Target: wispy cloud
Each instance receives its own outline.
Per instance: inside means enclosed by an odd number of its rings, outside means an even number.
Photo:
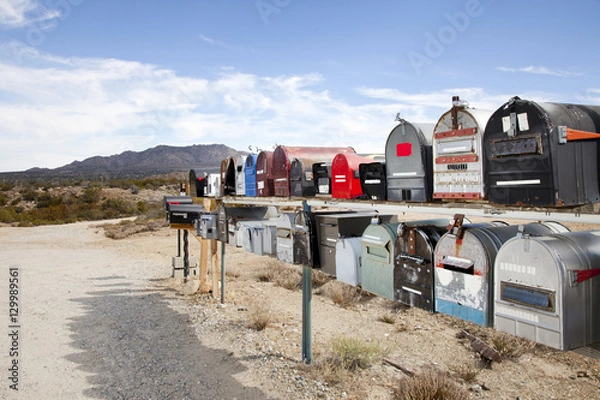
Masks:
[[[517,68],[501,67],[497,67],[496,69],[503,72],[514,73],[527,73],[541,75],[547,75],[557,77],[566,77],[579,76],[582,74],[575,72],[567,71],[559,69],[553,69],[541,66],[526,66],[528,67]]]
[[[61,17],[61,13],[56,10],[51,10],[42,5],[38,0],[2,0],[0,3],[0,27],[7,29],[25,27],[39,22],[43,22],[55,19]]]

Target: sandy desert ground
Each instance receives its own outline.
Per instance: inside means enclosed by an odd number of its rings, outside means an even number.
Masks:
[[[226,303],[205,294],[184,295],[181,282],[171,278],[171,256],[176,253],[176,231],[166,228],[120,240],[107,239],[98,223],[86,223],[28,228],[0,227],[0,257],[3,277],[0,281],[0,308],[5,334],[0,336],[1,364],[5,375],[0,386],[1,399],[393,399],[391,387],[397,385],[411,373],[418,375],[437,370],[446,374],[474,399],[600,399],[600,361],[576,353],[556,351],[542,346],[531,346],[523,355],[496,363],[484,363],[467,341],[456,336],[465,327],[486,337],[486,331],[443,315],[398,306],[392,302],[370,295],[344,308],[332,302],[325,287],[314,291],[312,308],[313,366],[301,363],[302,291],[289,290],[258,278],[271,265],[273,259],[245,253],[242,249],[226,246]],[[333,384],[318,367],[328,354],[330,341],[341,335],[361,338],[387,348],[385,358],[398,366],[379,360],[369,368],[349,375],[341,383]],[[272,320],[263,332],[248,328],[249,313],[257,304],[268,308]],[[18,320],[9,321],[9,278],[18,274]],[[11,364],[18,360],[18,391],[11,389]],[[198,255],[199,245],[192,237],[191,254]],[[474,379],[464,380],[465,371],[477,371]],[[18,357],[10,354],[16,343]],[[392,316],[392,321],[384,322],[383,315]]]

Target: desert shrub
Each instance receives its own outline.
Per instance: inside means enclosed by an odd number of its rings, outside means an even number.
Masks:
[[[502,358],[517,358],[532,351],[536,346],[535,342],[498,331],[493,331],[491,339],[491,344],[494,349],[499,352]]]
[[[465,400],[469,399],[468,393],[445,375],[440,372],[432,372],[402,379],[393,389],[394,393],[394,398],[398,400]]]
[[[8,198],[4,193],[0,193],[0,207],[1,207],[5,206],[8,202]]]
[[[377,318],[379,320],[377,321],[383,322],[389,324],[395,324],[397,315],[396,314],[391,312],[388,312],[381,315]]]
[[[375,361],[384,357],[387,352],[378,342],[367,341],[361,338],[345,336],[340,336],[333,338],[330,342],[330,355],[329,359],[332,364],[346,370],[352,371],[358,369],[366,369]]]
[[[247,327],[254,330],[261,331],[267,328],[271,321],[271,313],[270,304],[266,302],[262,301],[255,301],[249,305],[248,310],[248,316]]]
[[[473,365],[469,364],[458,364],[460,365],[451,366],[450,369],[456,376],[462,380],[467,383],[473,383],[483,368]]]
[[[317,294],[327,296],[336,304],[342,307],[348,307],[358,302],[362,296],[362,292],[360,288],[346,284],[337,280],[333,280],[319,288],[316,292]]]
[[[270,260],[256,278],[263,282],[271,282],[278,286],[280,286],[290,290],[296,290],[302,288],[302,275],[296,268],[287,266],[282,262],[278,260]]]
[[[83,199],[85,203],[89,204],[96,203],[100,200],[102,192],[101,188],[95,186],[85,187],[83,194]]]

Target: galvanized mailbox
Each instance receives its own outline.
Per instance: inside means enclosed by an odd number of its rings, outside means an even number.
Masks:
[[[245,163],[245,167],[244,171],[245,175],[245,195],[249,197],[257,197],[257,160],[258,154],[249,154],[246,158]]]
[[[339,154],[334,157],[331,166],[331,173],[332,179],[331,190],[332,198],[341,198],[345,199],[358,198],[363,196],[363,192],[362,188],[359,168],[361,163],[367,164],[372,162],[371,158],[364,157],[354,154]]]
[[[369,163],[361,163],[359,166],[359,173],[362,191],[365,198],[376,200],[385,200],[387,195],[386,176],[386,167],[384,162],[373,162]]]
[[[293,213],[282,213],[278,218],[272,221],[275,223],[276,229],[276,258],[282,262],[293,263],[293,229],[295,214]]]
[[[560,350],[568,350],[592,344],[600,341],[600,276],[600,230],[591,232],[574,232],[538,237],[521,236],[507,241],[500,249],[495,261],[495,312],[494,329],[529,339]]]
[[[590,106],[555,103],[538,103],[513,97],[493,114],[486,127],[484,136],[486,180],[488,187],[488,197],[490,202],[500,204],[520,204],[550,206],[567,206],[600,202],[600,194],[598,168],[599,161],[598,140],[600,136],[600,106]]]
[[[485,198],[482,137],[487,121],[493,112],[469,107],[455,95],[452,108],[440,117],[435,127],[433,135],[433,198],[452,200],[479,200]]]
[[[357,237],[361,236],[365,230],[374,220],[378,223],[385,222],[396,222],[396,215],[381,215],[376,212],[356,212],[358,213],[330,214],[316,214],[316,233],[318,240],[319,246],[318,250],[319,254],[320,266],[323,272],[331,275],[336,276],[336,245],[338,240],[342,238]]]
[[[399,123],[390,133],[386,142],[387,197],[388,201],[408,201],[423,202],[431,200],[433,184],[432,179],[433,170],[432,161],[432,146],[433,124],[421,124],[411,123],[402,119],[398,119]]]
[[[450,315],[487,327],[493,326],[493,307],[494,295],[493,291],[494,271],[493,266],[498,251],[503,243],[521,233],[532,235],[543,235],[568,231],[565,227],[558,223],[532,223],[524,225],[500,226],[498,222],[490,224],[467,225],[445,234],[439,240],[435,250],[435,311]]]
[[[290,195],[298,197],[311,197],[316,195],[316,189],[313,178],[313,172],[312,170],[313,160],[307,159],[294,158],[291,163],[289,177],[290,175]]]
[[[361,273],[360,269],[362,252],[361,241],[361,237],[354,237],[352,238],[342,238],[337,241],[335,253],[336,273],[336,280],[355,286],[361,285]]]
[[[361,286],[365,290],[391,300],[395,300],[394,285],[394,259],[395,245],[397,234],[398,223],[386,223],[377,225],[369,225],[365,230],[362,236],[361,242],[362,246],[361,267]]]
[[[415,227],[404,224],[399,224],[398,235],[395,246],[394,259],[395,264],[394,279],[395,299],[404,304],[434,312],[434,250],[441,236],[446,233],[448,222],[437,226],[418,223]]]
[[[217,224],[218,212],[210,212],[201,214],[199,220],[195,221],[196,235],[206,239],[219,239],[219,233],[217,228]]]

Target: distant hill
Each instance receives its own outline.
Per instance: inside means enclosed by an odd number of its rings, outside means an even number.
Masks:
[[[0,179],[12,180],[35,179],[75,179],[82,178],[86,179],[107,178],[137,178],[145,176],[175,172],[186,172],[193,168],[203,169],[208,172],[218,171],[222,160],[230,156],[244,155],[248,153],[238,151],[221,144],[211,144],[209,145],[194,145],[181,147],[161,145],[140,152],[126,151],[120,154],[105,157],[101,156],[96,156],[80,161],[75,161],[67,165],[53,169],[41,168],[33,168],[25,171],[0,173]]]

